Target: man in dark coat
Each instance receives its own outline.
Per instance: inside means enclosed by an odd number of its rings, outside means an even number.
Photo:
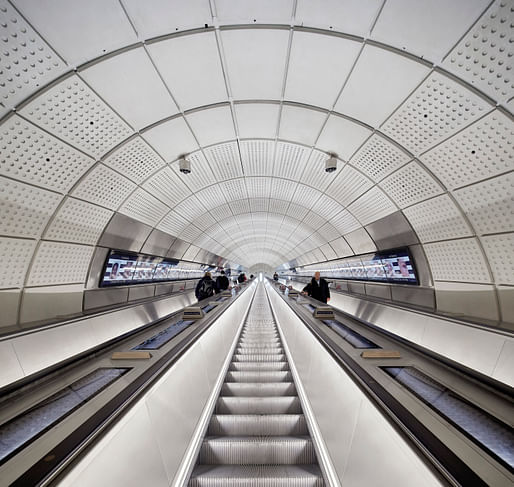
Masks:
[[[221,270],[220,274],[216,279],[216,287],[215,292],[218,293],[228,289],[229,285],[229,281],[226,275],[225,276],[225,271]]]
[[[200,301],[209,297],[213,296],[215,288],[215,283],[212,279],[210,272],[205,272],[204,276],[198,283],[195,290],[195,294],[196,298]]]
[[[314,276],[309,284],[308,284],[303,288],[302,292],[319,301],[327,304],[330,299],[330,292],[328,282],[324,279],[320,277],[320,272],[315,272]]]

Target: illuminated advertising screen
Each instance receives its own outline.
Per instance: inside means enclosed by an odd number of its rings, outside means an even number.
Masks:
[[[387,255],[381,255],[381,258],[387,280],[391,282],[406,283],[410,283],[417,284],[418,282],[416,272],[411,258],[407,250],[404,249]]]
[[[126,284],[132,281],[133,274],[136,268],[137,260],[137,255],[125,254],[118,253],[114,251],[111,251],[106,263],[102,277],[101,286],[118,285]]]

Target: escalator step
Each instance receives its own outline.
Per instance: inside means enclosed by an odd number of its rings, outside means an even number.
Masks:
[[[229,371],[226,376],[226,382],[248,382],[252,383],[259,382],[292,382],[292,377],[291,372],[287,371]]]
[[[245,397],[254,396],[266,397],[277,396],[292,396],[296,395],[296,389],[293,382],[276,382],[256,383],[234,382],[226,382],[222,387],[221,396],[241,396]]]
[[[229,371],[289,371],[289,366],[287,362],[232,362],[229,367]]]
[[[307,425],[303,414],[259,415],[213,415],[209,424],[208,434],[212,436],[217,435],[240,436],[269,436],[304,435],[308,435]]]
[[[220,397],[217,402],[215,414],[302,414],[301,404],[298,397],[294,396],[251,397],[226,396],[228,397]]]

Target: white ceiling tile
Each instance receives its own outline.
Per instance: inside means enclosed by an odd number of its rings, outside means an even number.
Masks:
[[[231,201],[229,204],[231,209],[235,216],[236,215],[248,213],[250,212],[250,208],[248,199],[241,199],[243,200],[239,200]]]
[[[311,209],[323,217],[328,220],[329,219],[343,209],[343,208],[339,202],[335,200],[324,194],[323,193],[320,197],[312,207]]]
[[[361,43],[337,36],[294,31],[287,77],[287,81],[284,98],[290,100],[330,109],[334,104],[346,78],[350,71],[361,47]]]
[[[282,200],[290,201],[294,194],[296,190],[298,182],[279,178],[272,178],[271,197]]]
[[[322,235],[326,242],[336,238],[340,236],[340,232],[331,224],[330,223],[326,223],[319,229],[319,233]]]
[[[242,177],[243,175],[240,156],[237,142],[231,142],[229,143],[209,147],[204,151],[214,176],[215,180],[220,181],[233,178]]]
[[[196,193],[196,196],[200,202],[206,209],[206,210],[217,207],[226,203],[227,199],[225,196],[225,192],[221,186],[222,185],[212,185]]]
[[[194,192],[212,184],[216,179],[207,160],[201,151],[197,151],[186,156],[191,165],[191,172],[188,174],[181,173],[179,167],[179,162],[177,161],[170,165],[178,180]]]
[[[243,163],[244,173],[247,176],[260,176],[271,175],[273,171],[273,164],[275,149],[275,142],[262,140],[240,141],[241,158]]]
[[[252,99],[280,99],[282,91],[289,35],[289,30],[253,29],[244,29],[240,30],[224,30],[221,34],[222,42],[228,69],[228,78],[233,98],[237,100]]]
[[[280,177],[294,180],[298,180],[303,171],[308,160],[310,149],[294,144],[278,142],[277,145],[276,153],[273,170],[273,175],[276,177]]]
[[[135,129],[141,129],[160,120],[178,113],[178,109],[165,87],[144,49],[138,48],[107,59],[94,65],[80,73],[90,86]]]
[[[143,186],[147,191],[157,197],[169,206],[174,207],[177,203],[191,195],[191,191],[181,182],[181,176],[185,178],[185,176],[181,174],[179,175],[173,172],[171,168],[167,166],[161,170],[144,183]]]
[[[164,216],[170,209],[170,208],[140,187],[123,203],[124,204],[120,207],[119,212],[144,223],[151,226],[155,226]]]
[[[175,160],[180,156],[197,150],[198,146],[189,128],[182,117],[178,117],[158,125],[144,132],[142,136],[167,162],[171,162]]]
[[[267,0],[251,1],[215,0],[216,12],[218,21],[221,25],[234,24],[247,24],[251,23],[264,24],[278,23],[283,24],[288,24],[292,21],[293,4],[293,0]]]
[[[480,15],[490,0],[454,0],[450,2],[443,0],[436,0],[413,2],[409,0],[389,0],[385,5],[372,32],[373,38],[420,56],[433,62],[438,62],[453,46]]]
[[[268,138],[273,139],[277,135],[278,121],[279,119],[280,105],[267,103],[239,103],[234,105],[239,133],[239,138]]]
[[[20,239],[0,237],[0,257],[3,262],[9,263],[14,272],[4,272],[0,273],[0,288],[19,288],[23,286],[25,274],[31,261],[37,240]]]
[[[183,229],[187,227],[188,223],[183,217],[176,212],[173,210],[166,215],[163,219],[157,226],[158,229],[168,233],[173,236],[177,236]]]
[[[268,210],[269,203],[269,199],[267,198],[250,198],[249,200],[251,212],[267,212]]]
[[[292,200],[294,202],[304,206],[310,209],[320,197],[322,193],[316,189],[306,185],[298,184],[295,194]]]
[[[343,210],[337,214],[330,219],[330,223],[337,229],[340,234],[346,234],[360,227],[361,225],[351,213],[346,210]]]
[[[382,4],[382,0],[318,0],[315,2],[308,0],[298,0],[295,18],[297,25],[318,27],[356,35],[366,37]]]
[[[353,252],[351,248],[343,237],[338,237],[340,238],[334,239],[335,240],[329,242],[331,246],[334,250],[336,253],[338,257],[343,257],[351,255],[353,255]]]
[[[319,133],[327,117],[327,113],[294,106],[284,105],[282,111],[280,122],[279,138],[306,145],[312,146],[316,140]]]
[[[231,110],[229,106],[223,106],[215,108],[197,111],[186,115],[188,121],[194,134],[202,147],[208,146],[212,144],[232,140],[236,138]]]
[[[209,0],[189,0],[185,2],[182,0],[146,0],[142,2],[139,0],[121,0],[140,37],[144,39],[160,35],[196,28],[204,28],[205,24],[212,25],[212,18]]]
[[[282,215],[286,213],[289,206],[289,202],[287,201],[276,199],[270,199],[269,208],[269,212],[271,213],[280,214]]]
[[[138,39],[120,3],[114,0],[90,0],[86,2],[79,0],[54,0],[50,2],[41,2],[37,0],[16,0],[15,4],[36,29],[60,55],[64,57],[69,64],[76,66],[86,61],[129,44],[135,43]]]
[[[295,203],[291,203],[287,211],[287,215],[288,215],[298,220],[302,220],[308,212],[310,210],[304,206]]]
[[[366,225],[386,216],[396,211],[396,207],[380,188],[374,187],[367,192],[349,206],[348,209],[359,221],[362,225]]]
[[[224,219],[225,218],[232,216],[232,213],[228,204],[224,204],[215,208],[210,208],[209,210],[216,220],[220,221]]]
[[[195,195],[194,195],[187,198],[178,204],[174,209],[174,211],[181,215],[189,221],[193,221],[200,217],[206,213],[204,206],[200,202]]]
[[[202,233],[202,231],[194,225],[193,226],[192,224],[188,226],[180,233],[179,237],[184,240],[189,242],[193,242],[197,243],[197,239]]]
[[[203,32],[205,33],[177,37],[149,45],[148,50],[158,69],[176,101],[183,111],[189,109],[220,102],[227,101],[227,95],[219,53],[214,32]]]
[[[336,111],[352,117],[368,124],[377,128],[409,95],[428,74],[430,69],[426,66],[411,59],[381,48],[367,45],[363,50],[355,67],[335,107]]]
[[[236,179],[233,179],[220,183],[220,187],[222,191],[226,196],[228,201],[235,200],[239,200],[244,199],[248,197],[244,178],[240,178]]]
[[[264,177],[251,177],[246,178],[246,182],[248,194],[250,198],[264,197],[269,198],[272,184],[272,179]]]
[[[345,239],[349,244],[352,248],[355,254],[361,254],[367,252],[372,252],[377,250],[375,243],[365,229],[362,227],[354,231],[345,235]]]
[[[193,261],[200,250],[198,246],[192,245],[191,244],[182,257],[184,260]]]
[[[505,234],[489,236],[482,239],[482,242],[490,264],[497,284],[501,284],[510,285],[514,284],[514,233]]]
[[[373,184],[367,177],[350,166],[346,165],[340,170],[330,186],[327,188],[326,193],[346,207],[349,204],[370,188]]]
[[[364,144],[350,160],[350,164],[363,172],[375,182],[379,181],[399,167],[407,163],[411,158],[408,154],[383,137],[377,134],[373,134]]]
[[[348,161],[350,158],[359,147],[371,134],[370,130],[356,123],[335,115],[331,115],[328,120],[316,144],[317,148],[330,153],[334,153],[342,160]]]
[[[326,189],[332,182],[339,172],[326,172],[325,168],[325,164],[329,156],[325,153],[317,150],[313,150],[301,176],[299,181],[305,184],[315,187],[321,191],[325,191]],[[344,161],[338,161],[339,171],[344,164]]]

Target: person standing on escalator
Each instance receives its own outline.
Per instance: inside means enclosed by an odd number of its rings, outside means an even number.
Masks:
[[[205,299],[214,295],[215,283],[212,279],[210,272],[205,272],[204,276],[198,283],[195,290],[195,295],[198,301]]]
[[[328,282],[324,279],[320,277],[320,272],[315,272],[314,276],[309,284],[308,284],[303,288],[302,293],[324,303],[328,303],[330,300],[330,292]]]
[[[215,292],[218,293],[228,289],[229,285],[229,281],[226,275],[224,270],[221,270],[220,274],[216,279],[216,287]]]

